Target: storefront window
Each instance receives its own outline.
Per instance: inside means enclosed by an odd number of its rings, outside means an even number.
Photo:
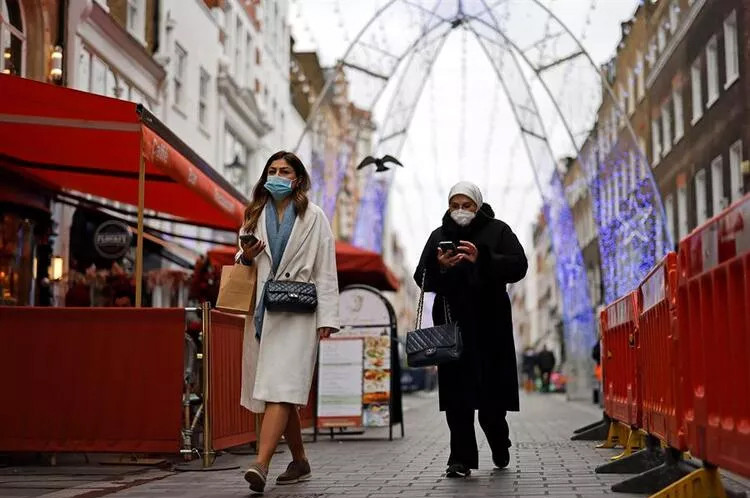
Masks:
[[[0,305],[31,305],[31,297],[33,290],[33,263],[34,259],[33,248],[33,233],[34,223],[30,220],[19,217],[13,214],[0,214]]]
[[[0,53],[2,53],[2,60],[0,60],[0,69],[4,74],[24,75],[24,68],[23,59],[25,47],[25,37],[21,5],[19,0],[0,0]]]

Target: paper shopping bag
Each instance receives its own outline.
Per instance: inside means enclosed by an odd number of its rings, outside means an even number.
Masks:
[[[257,278],[257,270],[255,265],[249,266],[238,264],[231,266],[223,266],[222,271],[219,292],[216,307],[218,309],[230,313],[250,315],[254,314]]]

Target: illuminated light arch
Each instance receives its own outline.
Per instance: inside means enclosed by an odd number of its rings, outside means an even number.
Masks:
[[[586,367],[596,335],[596,324],[583,259],[557,159],[567,156],[579,157],[589,188],[599,237],[606,300],[610,300],[632,288],[673,243],[671,235],[665,227],[663,206],[649,166],[624,110],[614,97],[614,92],[581,43],[555,14],[538,0],[500,0],[473,2],[467,8],[461,0],[437,0],[430,9],[412,0],[391,0],[376,12],[347,48],[314,104],[297,147],[301,144],[340,70],[345,73],[356,104],[371,112],[392,80],[396,86],[383,122],[379,127],[373,153],[398,155],[405,141],[419,98],[446,39],[456,28],[471,31],[486,54],[511,105],[541,195],[556,262],[556,277],[563,299],[563,318],[569,369],[580,396],[584,394],[590,373]],[[380,252],[392,173],[370,176],[358,213],[353,243]],[[598,119],[599,104],[606,98],[612,105],[616,139],[605,141],[590,133]],[[623,190],[621,207],[613,217],[602,201],[602,190],[612,183]],[[385,47],[373,42],[377,21],[401,33],[392,46]],[[625,190],[631,154],[646,173]],[[562,131],[552,131],[554,123],[562,123]],[[409,21],[420,17],[422,22]]]

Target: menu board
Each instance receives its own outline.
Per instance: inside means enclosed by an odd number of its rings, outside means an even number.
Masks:
[[[358,428],[384,427],[389,429],[389,439],[393,439],[393,426],[400,424],[403,437],[403,414],[400,384],[400,367],[397,355],[397,335],[395,314],[392,306],[382,293],[371,287],[354,285],[345,289],[339,295],[341,328],[331,339],[321,341],[321,346],[328,342],[359,339],[361,347],[359,354],[359,377],[354,373],[355,351],[347,352],[349,364],[346,375],[350,375],[346,381],[346,403],[342,403],[342,398],[333,398],[325,379],[335,374],[326,371],[336,367],[333,361],[325,360],[321,355],[320,368],[320,391],[326,394],[319,403],[330,406],[319,408],[318,428],[351,427],[355,417],[354,383],[359,383],[359,419],[357,424]]]
[[[319,357],[318,392],[318,427],[358,427],[362,425],[363,416],[362,393],[364,342],[362,338],[340,338],[320,341]]]
[[[365,427],[388,427],[390,423],[391,369],[391,338],[388,336],[364,337],[364,361],[363,394],[362,400],[363,406]]]

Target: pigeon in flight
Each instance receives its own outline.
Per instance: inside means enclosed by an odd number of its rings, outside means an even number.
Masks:
[[[390,169],[385,163],[394,163],[402,167],[404,165],[398,161],[395,157],[389,155],[385,155],[381,158],[375,158],[371,156],[366,156],[362,161],[357,168],[359,170],[364,168],[369,165],[374,164],[376,165],[376,172],[384,172]]]

